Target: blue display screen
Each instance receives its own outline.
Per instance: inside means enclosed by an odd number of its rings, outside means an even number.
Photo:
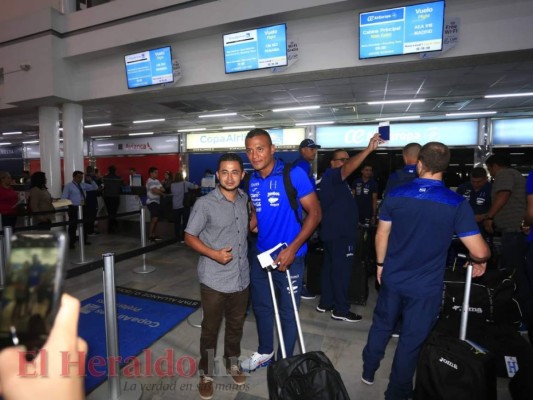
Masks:
[[[173,73],[171,47],[167,46],[162,48],[154,49],[138,53],[124,56],[128,88],[130,89],[173,82],[174,80]]]
[[[286,66],[288,62],[287,51],[286,24],[271,26],[223,35],[224,48],[225,70],[226,74],[282,66]]]
[[[361,13],[359,17],[359,59],[381,57],[442,50],[443,38],[444,11],[445,1],[432,2],[384,10]]]

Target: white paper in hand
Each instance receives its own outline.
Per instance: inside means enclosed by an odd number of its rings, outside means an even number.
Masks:
[[[260,253],[257,257],[259,261],[261,266],[263,269],[267,268],[271,268],[276,269],[278,265],[273,265],[275,260],[283,249],[287,248],[287,243],[280,243],[272,248],[264,252]]]

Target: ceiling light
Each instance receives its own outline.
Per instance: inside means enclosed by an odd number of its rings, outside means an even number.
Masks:
[[[4,142],[6,143],[0,143],[0,146],[10,145],[13,143],[9,142]]]
[[[308,106],[292,107],[284,108],[272,109],[272,112],[281,112],[292,111],[311,110],[318,109],[321,107],[318,105],[314,105],[312,106]]]
[[[334,124],[334,121],[319,121],[317,122],[307,122],[295,123],[295,126],[299,126],[316,125],[325,125]]]
[[[526,93],[518,93],[502,94],[486,95],[483,97],[488,98],[497,98],[516,97],[520,97],[533,96],[533,92],[528,92]]]
[[[22,134],[22,131],[14,131],[10,132],[3,132],[2,135],[17,135]]]
[[[61,127],[57,129],[60,131],[63,131],[63,128]]]
[[[114,144],[112,143],[105,143],[103,144],[97,144],[97,147],[107,147],[114,146]]]
[[[234,116],[238,114],[235,112],[229,112],[231,113],[227,113],[211,114],[199,115],[199,118],[208,118],[217,117]]]
[[[39,143],[39,140],[34,140],[32,141],[24,141],[21,143],[26,144],[32,144]]]
[[[235,130],[250,129],[254,129],[255,127],[254,125],[250,125],[248,126],[230,126],[222,127],[223,130]]]
[[[415,119],[419,119],[422,117],[419,115],[414,115],[412,116],[408,116],[394,117],[380,118],[376,118],[375,121],[382,121],[399,120],[406,120]]]
[[[90,137],[93,139],[100,138],[109,138],[112,136],[110,135],[103,135],[99,136],[94,136]]]
[[[103,123],[99,124],[85,125],[84,124],[84,128],[90,128],[101,127],[110,126],[113,124],[109,123]]]
[[[152,135],[155,133],[153,132],[140,132],[138,133],[130,133],[127,135],[131,136],[135,136],[148,135]]]
[[[368,105],[373,105],[392,104],[411,103],[420,103],[425,102],[425,99],[412,99],[408,100],[395,100],[383,101],[379,101],[367,102]]]
[[[474,112],[454,113],[450,113],[446,114],[445,113],[446,117],[458,116],[462,116],[481,115],[490,115],[495,114],[498,112],[496,111],[482,111],[478,112]]]
[[[157,122],[161,122],[165,121],[165,118],[158,118],[160,119],[143,120],[133,121],[134,124],[146,123]]]
[[[192,128],[190,129],[181,129],[177,130],[178,133],[187,132],[206,131],[206,128]]]

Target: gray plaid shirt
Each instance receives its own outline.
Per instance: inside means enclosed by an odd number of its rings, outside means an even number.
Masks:
[[[198,199],[193,208],[185,232],[198,237],[207,246],[216,250],[226,247],[232,247],[233,260],[227,264],[223,265],[205,256],[200,256],[198,263],[198,274],[200,283],[220,292],[229,293],[245,290],[250,281],[247,253],[248,218],[247,203],[248,197],[243,191],[239,189],[234,203],[225,198],[217,185],[216,189]]]

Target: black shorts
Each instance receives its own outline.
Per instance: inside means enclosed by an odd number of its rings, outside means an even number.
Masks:
[[[152,218],[159,218],[161,211],[160,213],[161,208],[159,203],[153,202],[148,204],[147,205],[148,209],[150,212],[151,219]]]

